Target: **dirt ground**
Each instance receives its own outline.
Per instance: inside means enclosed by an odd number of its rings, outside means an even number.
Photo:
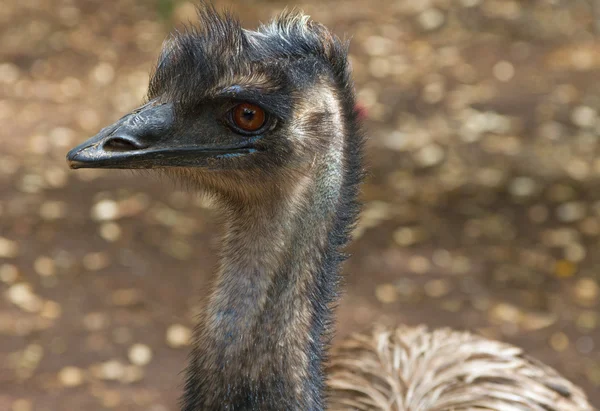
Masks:
[[[600,182],[600,8],[582,0],[447,0],[409,1],[321,0],[295,4],[339,33],[352,35],[351,53],[359,97],[368,114],[370,178],[364,188],[365,208],[345,272],[348,287],[338,312],[339,337],[377,322],[419,324],[467,329],[520,345],[583,387],[600,407]],[[69,171],[64,159],[67,150],[138,104],[144,96],[149,72],[170,27],[193,16],[191,4],[162,0],[60,0],[3,0],[0,10],[0,352],[0,410],[176,410],[191,328],[213,267],[218,247],[213,212],[205,201],[150,176],[114,171]],[[229,4],[249,28],[289,5],[286,1],[247,0]]]

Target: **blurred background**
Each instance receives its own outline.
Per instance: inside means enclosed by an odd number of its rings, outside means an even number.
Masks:
[[[290,6],[297,6],[341,35],[352,35],[351,55],[360,102],[366,110],[371,175],[363,191],[365,206],[345,270],[347,289],[339,310],[339,337],[378,322],[449,326],[471,330],[520,345],[582,386],[600,407],[600,75],[600,2],[577,0],[327,0],[298,2],[249,0],[215,3],[233,9],[248,28]],[[191,331],[218,249],[213,212],[204,200],[149,176],[117,171],[68,171],[64,157],[67,150],[140,103],[146,92],[148,76],[166,34],[177,24],[194,18],[194,6],[187,2],[170,0],[3,0],[0,9],[0,360],[0,410],[175,410]]]

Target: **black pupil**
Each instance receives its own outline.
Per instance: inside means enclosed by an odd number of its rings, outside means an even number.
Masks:
[[[255,115],[255,111],[247,108],[245,108],[242,115],[245,121],[247,122],[251,122],[253,119]]]

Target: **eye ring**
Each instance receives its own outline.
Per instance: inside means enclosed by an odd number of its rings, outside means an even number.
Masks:
[[[251,103],[243,102],[235,105],[228,113],[227,119],[232,129],[240,134],[253,135],[259,134],[265,129],[269,122],[269,117],[266,111],[259,106]]]

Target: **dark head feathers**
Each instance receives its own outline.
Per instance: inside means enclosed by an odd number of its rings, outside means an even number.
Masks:
[[[244,30],[237,19],[228,12],[219,13],[210,5],[203,4],[198,9],[198,24],[190,25],[172,34],[165,43],[149,85],[149,99],[166,99],[180,104],[193,103],[235,86],[250,87],[265,93],[290,92],[308,82],[310,77],[330,74],[338,86],[349,86],[349,71],[347,57],[347,44],[341,41],[324,27],[298,11],[285,12],[269,23],[262,25],[255,31]]]

